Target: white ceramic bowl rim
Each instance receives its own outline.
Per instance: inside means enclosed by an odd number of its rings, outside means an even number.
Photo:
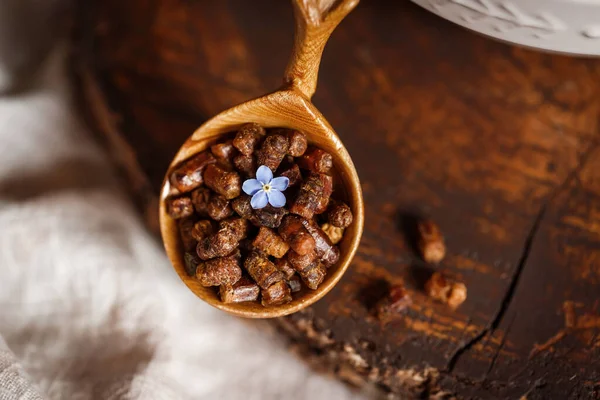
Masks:
[[[600,56],[600,0],[431,0],[412,0],[416,3],[442,17],[462,26],[485,35],[504,41],[541,50],[587,56]]]

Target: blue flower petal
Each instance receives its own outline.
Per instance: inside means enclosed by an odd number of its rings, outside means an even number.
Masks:
[[[289,179],[286,177],[277,177],[273,179],[272,179],[270,184],[272,189],[276,189],[277,190],[282,191],[286,190],[289,184]]]
[[[273,178],[273,174],[272,172],[267,166],[261,165],[257,170],[256,175],[256,179],[264,184],[268,184]]]
[[[263,185],[259,180],[255,179],[249,179],[243,182],[242,189],[245,193],[249,195],[253,195],[262,189]]]
[[[273,189],[271,189],[271,191],[267,193],[268,198],[268,202],[274,207],[278,207],[276,208],[283,207],[286,203],[286,199],[284,194],[277,190]]]
[[[268,203],[268,199],[267,195],[264,190],[259,190],[259,191],[255,193],[251,199],[251,205],[253,209],[260,209],[264,208],[267,204]]]

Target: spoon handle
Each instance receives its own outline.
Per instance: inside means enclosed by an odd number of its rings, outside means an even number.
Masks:
[[[316,90],[319,66],[323,50],[328,39],[335,28],[354,7],[358,4],[359,0],[293,0],[296,27],[294,45],[291,57],[285,72],[284,81],[287,88],[301,92],[309,100]]]

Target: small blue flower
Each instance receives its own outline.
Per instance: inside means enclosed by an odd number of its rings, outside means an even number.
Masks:
[[[249,179],[244,182],[241,189],[247,194],[252,196],[251,201],[251,205],[253,209],[259,209],[263,208],[269,203],[274,207],[283,207],[286,203],[286,198],[282,192],[287,189],[290,180],[286,177],[281,177],[273,178],[273,173],[267,166],[261,165],[256,172],[256,179]]]

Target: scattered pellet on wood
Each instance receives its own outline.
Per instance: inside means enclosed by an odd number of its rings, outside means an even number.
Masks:
[[[260,288],[256,283],[247,277],[243,276],[234,285],[220,285],[220,298],[225,303],[236,303],[252,301],[256,301],[260,293]]]
[[[190,197],[184,196],[183,197],[173,198],[168,200],[167,205],[167,210],[171,218],[175,219],[179,219],[192,216],[194,213],[194,209]]]
[[[412,303],[411,297],[405,288],[402,284],[395,284],[390,286],[389,290],[386,296],[384,297],[376,304],[375,309],[376,314],[380,320],[385,321],[391,320],[404,313]]]
[[[466,300],[467,296],[467,289],[465,284],[458,282],[453,282],[449,297],[447,301],[448,305],[453,308],[456,308],[462,304]]]
[[[419,232],[418,244],[419,250],[424,261],[434,264],[437,264],[441,262],[445,256],[446,252],[446,247],[444,242],[444,238],[438,225],[430,220],[418,221],[418,234]]]
[[[452,308],[456,308],[466,300],[467,296],[467,290],[466,285],[449,278],[440,272],[434,272],[425,285],[426,292],[431,298],[447,304]]]
[[[202,152],[185,161],[176,169],[171,173],[169,181],[171,185],[181,193],[189,192],[203,184],[203,173],[206,167],[211,164],[216,162],[215,157],[210,153],[206,152]]]
[[[266,307],[280,305],[288,303],[292,301],[291,291],[289,287],[285,281],[280,281],[271,285],[267,288],[263,288],[261,291],[262,297],[262,305]]]

